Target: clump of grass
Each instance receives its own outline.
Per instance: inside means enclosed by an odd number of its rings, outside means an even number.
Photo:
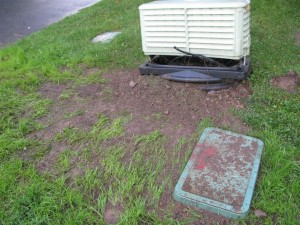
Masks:
[[[73,112],[66,113],[64,117],[67,119],[73,118],[74,117],[81,116],[85,114],[85,110],[81,109],[79,110],[77,110]]]
[[[65,184],[64,176],[53,181],[46,177],[40,176],[32,165],[26,167],[20,159],[16,158],[12,158],[12,159],[1,164],[0,171],[2,178],[0,183],[1,199],[0,204],[1,208],[0,213],[0,219],[3,224],[26,224],[49,223],[88,223],[100,223],[101,219],[94,215],[93,211],[87,207],[82,195],[79,191],[69,188]]]
[[[98,141],[102,141],[110,139],[116,137],[121,136],[124,132],[124,124],[130,119],[127,117],[120,117],[116,119],[111,122],[108,117],[102,114],[100,114],[99,119],[92,129],[89,133],[90,138]]]
[[[75,144],[82,140],[86,137],[86,133],[77,128],[69,127],[65,127],[62,132],[57,134],[56,135],[55,140],[58,141],[66,141],[71,144]]]

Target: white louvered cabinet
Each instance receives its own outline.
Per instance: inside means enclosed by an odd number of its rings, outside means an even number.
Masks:
[[[181,50],[195,54],[199,54],[214,58],[222,58],[238,60],[245,56],[249,55],[250,43],[250,4],[249,0],[163,0],[144,4],[139,7],[143,50],[146,55],[181,55],[185,54],[174,49],[175,46]]]

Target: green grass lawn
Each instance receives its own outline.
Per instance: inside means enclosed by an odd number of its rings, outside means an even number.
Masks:
[[[129,144],[113,141],[125,135],[124,126],[133,118],[124,112],[122,116],[113,119],[100,114],[98,120],[88,132],[65,127],[62,132],[55,134],[54,143],[67,143],[68,148],[59,154],[58,158],[50,172],[41,173],[37,168],[43,157],[49,153],[49,144],[30,137],[29,134],[45,129],[39,120],[47,116],[54,101],[44,97],[37,90],[45,83],[79,86],[106,82],[96,74],[85,76],[81,75],[85,67],[98,68],[103,74],[111,70],[126,70],[135,68],[145,60],[141,47],[138,8],[146,0],[104,0],[99,3],[59,22],[8,47],[0,50],[0,209],[0,220],[2,224],[105,224],[104,213],[110,203],[120,208],[119,224],[188,224],[199,217],[196,211],[191,210],[189,217],[181,221],[176,220],[169,209],[159,209],[158,205],[165,189],[172,190],[171,175],[166,173],[166,161],[170,158],[183,169],[193,146],[189,147],[183,158],[179,158],[179,153],[186,143],[192,143],[206,126],[212,125],[208,120],[199,121],[199,128],[190,140],[180,139],[174,149],[174,156],[167,155],[164,150],[167,140],[165,136],[155,130],[147,134],[133,137],[132,145],[137,146],[138,151],[128,153]],[[236,113],[254,129],[248,134],[262,139],[265,144],[258,181],[256,187],[251,209],[260,209],[267,213],[266,218],[256,218],[252,213],[244,220],[233,221],[233,223],[248,224],[300,224],[300,93],[289,93],[271,86],[269,81],[272,77],[286,74],[290,69],[300,73],[300,47],[295,45],[295,34],[300,30],[300,5],[298,0],[251,0],[251,35],[252,46],[251,53],[253,73],[249,79],[253,94],[245,100],[246,108]],[[105,44],[93,44],[90,40],[97,35],[108,31],[122,31],[113,42]],[[83,175],[70,179],[70,171],[74,158],[84,170]],[[63,115],[68,119],[85,113],[82,109]],[[99,163],[99,167],[93,167],[90,163],[96,155],[103,160]],[[60,94],[60,99],[69,100],[72,91]],[[130,161],[122,162],[130,154]],[[150,155],[149,148],[153,157],[145,158]],[[28,160],[24,155],[30,155]]]

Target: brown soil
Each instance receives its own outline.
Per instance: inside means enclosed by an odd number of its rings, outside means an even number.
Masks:
[[[121,216],[122,212],[122,207],[118,204],[114,205],[110,203],[109,202],[106,206],[105,212],[104,215],[104,219],[107,225],[108,224],[117,224],[120,216]]]
[[[289,71],[286,75],[272,78],[270,81],[270,83],[271,85],[287,91],[291,93],[292,92],[298,91],[300,84],[300,76],[294,71]]]
[[[295,37],[296,45],[300,45],[300,32],[296,34]]]
[[[54,142],[55,134],[60,133],[65,127],[73,127],[82,130],[88,131],[96,122],[100,113],[104,114],[112,119],[125,114],[132,114],[132,119],[126,126],[126,134],[123,141],[131,140],[131,136],[145,134],[154,130],[158,130],[168,138],[168,143],[165,149],[172,155],[174,146],[180,137],[189,137],[196,132],[198,123],[204,118],[211,118],[216,127],[226,127],[233,131],[243,133],[247,132],[249,128],[238,119],[231,114],[228,110],[232,108],[243,108],[242,99],[250,94],[251,91],[247,83],[237,83],[235,86],[225,90],[205,92],[201,91],[199,84],[188,84],[168,81],[155,76],[141,76],[137,70],[131,71],[122,71],[103,75],[108,80],[107,84],[96,84],[78,87],[73,89],[67,85],[56,85],[48,83],[43,85],[40,89],[41,95],[47,98],[54,99],[54,103],[48,116],[41,119],[39,121],[48,127],[29,136],[32,138],[39,139],[45,142],[51,143],[51,151],[39,163],[38,168],[41,172],[53,170],[53,165],[57,159],[58,154],[66,147],[64,142]],[[187,216],[185,212],[188,208],[172,200],[172,190],[167,190],[163,195],[159,205],[162,210],[166,207],[175,204],[174,211],[174,218],[183,219]],[[227,224],[229,220],[225,218],[205,211],[201,211],[204,219],[195,224],[205,224],[214,223]],[[116,213],[107,208],[105,217],[108,222],[114,223]],[[61,92],[71,89],[73,94],[68,100],[60,99]],[[175,184],[180,174],[180,167],[175,171],[168,171],[174,173],[172,182]],[[79,110],[85,112],[73,117],[66,117],[67,114],[73,113]],[[76,162],[70,170],[74,175],[83,173],[76,171]],[[76,150],[80,151],[80,146],[75,146]],[[95,69],[91,69],[93,74]],[[184,151],[181,156],[184,157]],[[94,165],[92,161],[90,165]]]

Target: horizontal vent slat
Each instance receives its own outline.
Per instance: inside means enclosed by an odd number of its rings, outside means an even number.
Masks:
[[[212,15],[214,16],[208,15],[188,15],[188,16],[187,20],[191,20],[208,21],[222,20],[225,21],[234,21],[235,17],[234,15]]]
[[[216,55],[214,56],[218,58],[217,55],[222,56],[223,59],[224,57],[224,56],[232,56],[233,52],[233,50],[222,49],[222,51],[220,54],[220,49],[201,49],[201,54],[206,55],[212,55],[210,54]],[[197,48],[189,48],[189,49],[191,53],[195,53],[199,52],[199,49]],[[225,57],[226,58],[228,57]]]
[[[202,38],[219,38],[228,39],[233,38],[235,37],[233,33],[214,33],[206,32],[208,33],[203,32],[199,33],[195,32],[189,32],[189,37]]]
[[[185,43],[186,39],[187,38],[175,37],[150,37],[146,39],[148,40],[146,41],[151,42],[159,42],[163,43],[161,42],[168,43],[181,42]]]
[[[147,42],[147,47],[155,47],[170,48],[174,48],[174,46],[178,47],[182,47],[184,48],[186,47],[186,43],[161,43],[151,42]]]
[[[232,39],[216,39],[200,38],[189,38],[189,43],[194,44],[192,43],[199,44],[217,44],[232,45],[234,44],[234,40]]]
[[[185,37],[186,35],[186,33],[184,32],[145,32],[145,36],[148,37]]]
[[[149,31],[155,31],[160,32],[158,31],[169,32],[169,31],[172,32],[172,31],[179,32],[185,32],[185,27],[144,27],[144,29],[146,32]]]
[[[214,28],[210,27],[189,27],[189,31],[194,32],[204,32],[221,33],[234,33],[234,28],[220,27],[212,27]]]
[[[188,21],[188,26],[193,26],[210,27],[232,27],[234,26],[234,22],[232,21],[233,22],[227,21]]]
[[[185,21],[145,21],[144,26],[185,26]]]
[[[163,21],[167,20],[174,21],[174,20],[177,21],[185,21],[185,16],[183,15],[160,15],[158,16],[144,16],[144,21],[154,21],[158,20]]]
[[[217,14],[222,15],[228,15],[232,14],[231,15],[235,14],[235,10],[233,9],[188,9],[187,14],[190,15],[194,14],[195,15],[219,15]]]
[[[184,10],[180,9],[168,9],[164,10],[145,10],[143,11],[143,15],[147,16],[148,15],[173,15],[171,14],[175,15],[184,14]]]
[[[190,48],[203,49],[213,49],[228,50],[233,50],[234,48],[234,46],[232,45],[225,45],[209,44],[190,44],[189,46]]]

